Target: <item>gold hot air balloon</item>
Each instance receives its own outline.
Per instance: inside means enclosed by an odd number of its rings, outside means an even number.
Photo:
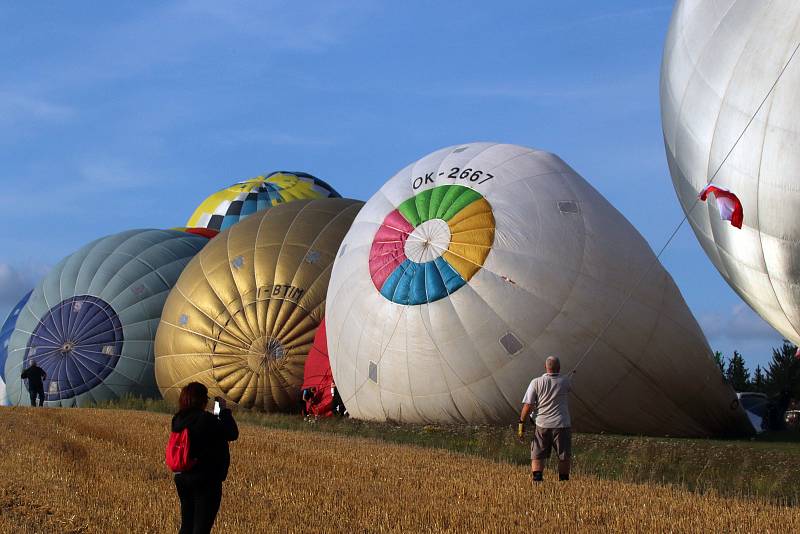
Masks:
[[[219,395],[240,406],[271,412],[293,410],[299,398],[305,360],[324,312],[327,289],[333,262],[340,244],[363,204],[359,201],[337,198],[286,203],[254,215],[218,235],[188,264],[166,302],[156,336],[156,381],[167,401],[176,402],[181,387],[192,381],[204,382],[212,395]]]

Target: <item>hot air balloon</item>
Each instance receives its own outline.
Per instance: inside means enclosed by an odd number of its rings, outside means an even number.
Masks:
[[[34,360],[48,373],[45,382],[45,403],[50,406],[83,406],[98,402],[111,401],[127,395],[145,397],[158,396],[153,369],[153,342],[164,301],[185,265],[207,242],[207,238],[171,230],[130,230],[96,240],[64,259],[37,285],[19,316],[9,344],[8,358],[5,367],[8,394],[12,404],[27,404],[28,396],[19,374]]]
[[[724,383],[701,331],[672,280],[639,233],[595,189],[557,156],[529,148],[505,144],[475,143],[441,149],[412,164],[391,178],[364,206],[341,245],[329,285],[326,321],[329,355],[335,381],[351,417],[421,423],[497,423],[515,421],[528,381],[541,374],[547,355],[560,356],[563,371],[571,371],[596,340],[574,377],[572,420],[576,430],[696,436],[752,430],[730,387]]]
[[[28,291],[14,307],[11,311],[0,329],[0,378],[3,378],[0,381],[2,392],[0,392],[0,405],[5,406],[9,404],[6,394],[5,379],[5,365],[8,355],[8,348],[11,336],[15,328],[16,323],[20,313],[29,299],[32,291]]]
[[[156,338],[156,379],[165,399],[175,402],[182,386],[191,381],[203,382],[213,395],[219,395],[240,406],[267,411],[292,411],[298,408],[305,361],[324,311],[331,266],[340,243],[363,202],[338,198],[286,203],[261,212],[220,233],[189,264],[167,300]]]
[[[241,220],[257,212],[286,202],[341,196],[325,182],[307,173],[280,171],[264,176],[260,176],[237,183],[213,194],[203,201],[190,218],[186,226],[190,228],[203,228],[219,231],[226,229]]]
[[[306,402],[306,407],[309,414],[320,416],[333,416],[333,396],[332,392],[333,378],[329,360],[325,325],[324,318],[316,332],[312,347],[309,352],[305,363],[302,390],[309,391],[309,398]]]
[[[800,4],[787,0],[769,2],[680,0],[676,3],[665,46],[661,75],[661,110],[665,147],[674,188],[701,246],[727,282],[750,306],[784,336],[796,344],[800,342],[800,227],[794,207],[800,206],[800,106],[796,100],[800,84],[800,56],[789,60],[800,39]],[[740,199],[743,217],[740,230],[723,220],[716,202],[700,203],[696,199],[711,181]]]

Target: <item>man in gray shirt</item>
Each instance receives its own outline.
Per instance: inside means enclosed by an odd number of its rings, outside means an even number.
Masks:
[[[531,465],[533,482],[542,482],[544,463],[554,446],[559,460],[558,464],[559,480],[564,481],[569,479],[571,448],[571,425],[568,402],[571,380],[569,376],[560,374],[560,360],[554,356],[549,356],[545,363],[545,374],[532,380],[525,394],[518,427],[519,438],[523,436],[525,421],[532,410],[536,414],[534,439],[531,445]]]

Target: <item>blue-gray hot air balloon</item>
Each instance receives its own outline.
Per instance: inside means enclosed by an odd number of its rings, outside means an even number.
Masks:
[[[8,354],[8,348],[11,336],[14,330],[20,313],[27,302],[32,292],[28,291],[9,313],[5,321],[0,329],[0,378],[3,378],[0,381],[0,405],[8,405],[8,399],[6,395],[5,382],[5,364]]]
[[[8,397],[13,405],[28,404],[29,395],[19,374],[34,361],[48,374],[45,383],[45,402],[51,406],[79,406],[117,399],[123,396],[159,397],[153,370],[153,341],[166,297],[186,264],[208,242],[205,237],[172,230],[130,230],[96,240],[64,259],[37,285],[19,316],[8,346],[8,355],[5,367]]]

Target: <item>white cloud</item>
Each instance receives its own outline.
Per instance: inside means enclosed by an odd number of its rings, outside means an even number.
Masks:
[[[10,90],[0,90],[0,125],[6,127],[15,124],[33,121],[62,121],[74,116],[74,110],[67,106],[30,94],[20,89]]]
[[[49,267],[44,265],[25,264],[13,265],[9,263],[0,262],[0,324],[4,320],[9,311],[17,304],[24,294],[31,290],[34,286],[46,273]]]
[[[699,317],[699,321],[707,337],[711,340],[713,345],[716,340],[725,339],[732,341],[747,341],[780,339],[781,335],[771,326],[744,303],[735,304],[732,309],[726,312],[707,313]]]
[[[121,23],[105,25],[82,33],[75,42],[15,75],[27,76],[27,83],[50,91],[68,88],[96,87],[99,83],[124,79],[134,79],[166,67],[173,73],[178,66],[203,60],[206,56],[224,50],[237,52],[235,57],[246,58],[247,68],[263,68],[266,63],[259,65],[252,63],[253,56],[266,60],[272,50],[288,50],[313,53],[326,50],[338,43],[375,9],[369,2],[350,1],[297,3],[281,0],[262,1],[246,0],[221,2],[210,0],[179,0],[160,4],[157,8],[137,10],[137,16],[128,17]]]
[[[780,347],[784,337],[774,329],[744,303],[737,303],[727,311],[707,313],[699,316],[699,322],[713,350],[720,351],[727,358],[736,350],[743,355],[751,372],[757,364],[765,367],[769,363],[773,347]]]
[[[184,0],[177,3],[165,14],[167,18],[176,17],[182,20],[187,16],[196,16],[217,27],[242,36],[255,38],[258,47],[262,49],[289,49],[305,51],[319,51],[337,43],[350,28],[354,20],[361,19],[364,13],[371,10],[370,4],[365,2],[343,1],[331,2],[323,1],[298,3],[285,1],[253,1],[245,0],[221,2],[215,0],[191,1]]]
[[[128,162],[116,159],[100,158],[86,158],[78,164],[78,174],[79,178],[70,189],[84,193],[97,190],[101,187],[103,192],[126,190],[142,188],[157,180],[151,171],[133,168]]]
[[[92,205],[96,201],[102,201],[101,205],[111,206],[108,199],[116,193],[147,189],[155,183],[165,180],[163,172],[135,165],[125,160],[106,156],[84,157],[60,170],[58,180],[48,179],[52,172],[50,168],[36,168],[31,170],[26,177],[1,177],[0,181],[7,184],[0,198],[0,211],[7,215],[30,216],[31,193],[38,187],[46,187],[46,193],[36,197],[36,213],[59,214],[74,214],[78,207]]]
[[[23,132],[42,122],[65,121],[80,115],[91,115],[94,110],[75,107],[59,102],[65,94],[78,95],[77,102],[86,90],[95,91],[106,84],[138,79],[155,74],[173,76],[188,64],[199,62],[221,50],[231,54],[229,69],[266,69],[271,52],[288,50],[300,53],[315,53],[326,50],[340,42],[376,8],[371,3],[355,1],[298,3],[281,0],[244,0],[225,2],[206,0],[176,0],[148,9],[140,9],[120,22],[85,28],[76,33],[75,39],[43,56],[33,56],[20,68],[4,73],[4,85],[0,87],[0,126],[6,132],[0,132],[0,144],[15,139]],[[148,117],[148,131],[159,121],[174,125],[185,111],[178,102],[159,110],[160,117]]]

